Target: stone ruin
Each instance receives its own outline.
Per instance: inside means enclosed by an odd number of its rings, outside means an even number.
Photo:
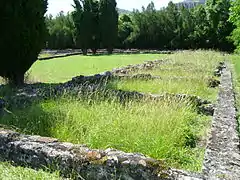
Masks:
[[[208,107],[209,115],[213,115],[213,120],[212,131],[207,144],[203,169],[202,173],[195,173],[178,170],[167,167],[162,161],[156,160],[139,153],[127,153],[113,149],[101,150],[91,149],[83,145],[76,145],[69,143],[61,142],[56,139],[52,138],[36,136],[23,135],[13,131],[4,129],[0,129],[0,159],[3,161],[9,161],[16,165],[27,166],[35,169],[46,168],[53,171],[58,170],[63,177],[77,179],[94,179],[99,180],[103,179],[142,180],[178,179],[181,180],[228,179],[240,179],[240,175],[239,166],[240,158],[238,146],[239,146],[239,139],[237,133],[236,111],[232,83],[231,71],[222,62],[216,72],[221,72],[221,82],[217,106],[212,105],[209,101],[203,100],[195,96],[166,94],[162,95],[147,95],[136,92],[125,92],[116,90],[110,93],[116,93],[115,95],[123,95],[141,98],[142,97],[149,96],[155,100],[170,96],[181,99],[187,98],[194,102],[200,107]],[[82,77],[82,76],[74,78],[70,81],[54,87],[53,90],[56,94],[66,88],[82,90],[75,87],[82,83],[87,90],[98,88],[98,86],[90,86],[103,79],[111,78],[115,71],[122,71],[126,72],[135,68],[139,68],[140,64],[130,68],[122,69],[116,69],[112,72],[108,72],[93,76]],[[45,94],[37,91],[32,91],[34,88],[29,87],[21,91],[19,95],[31,100],[35,98],[44,98],[49,92]],[[0,113],[6,105],[6,101],[0,98]],[[154,61],[148,64],[154,63],[159,64],[160,61]],[[140,65],[145,68],[149,65]],[[18,96],[15,96],[15,100],[18,101]]]

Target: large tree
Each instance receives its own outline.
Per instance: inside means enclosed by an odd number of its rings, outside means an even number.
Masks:
[[[48,31],[48,35],[47,39],[46,48],[53,49],[59,49],[74,48],[75,46],[74,39],[75,29],[71,14],[69,13],[66,15],[65,16],[63,12],[61,12],[55,17],[53,17],[50,15],[46,17],[46,23]]]
[[[87,55],[87,49],[92,49],[93,53],[96,53],[96,51],[99,46],[99,18],[99,6],[98,1],[94,0],[74,0],[75,5],[74,6],[75,10],[73,13],[73,19],[77,30],[76,35],[76,42],[78,47],[82,48],[83,54]]]
[[[47,9],[47,0],[2,0],[0,7],[0,19],[1,23],[0,34],[0,51],[1,57],[0,72],[0,76],[8,79],[12,84],[16,85],[20,85],[24,83],[24,75],[25,73],[37,59],[39,53],[44,45],[46,32],[45,21],[44,15]]]
[[[240,53],[240,0],[236,0],[234,2],[233,0],[230,10],[231,12],[230,21],[237,27],[233,30],[231,38],[234,42],[234,45],[237,47],[236,52]]]
[[[232,23],[228,21],[230,13],[230,7],[231,1],[229,0],[208,0],[207,3],[206,10],[207,14],[207,18],[209,22],[209,42],[209,47],[213,48],[217,48],[223,50],[232,50],[233,46],[231,42],[229,42],[227,37],[230,36],[231,32],[233,31],[234,27]]]
[[[112,54],[113,49],[117,41],[118,33],[118,12],[116,6],[117,5],[116,0],[100,0],[100,10],[99,8],[100,14],[100,22],[101,36],[101,40],[103,47],[107,48],[109,54]]]
[[[126,14],[122,14],[124,15],[121,15],[119,19],[118,30],[118,42],[117,47],[120,48],[128,48],[129,44],[128,39],[130,35],[133,31],[133,26],[131,18]]]

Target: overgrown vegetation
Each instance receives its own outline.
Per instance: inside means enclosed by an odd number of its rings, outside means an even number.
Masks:
[[[102,92],[98,91],[94,93],[87,93],[77,98],[71,97],[68,93],[61,97],[38,102],[24,109],[14,109],[11,114],[6,114],[1,118],[0,123],[14,128],[24,133],[55,137],[65,141],[69,141],[75,143],[86,144],[92,148],[114,148],[129,152],[139,152],[150,156],[157,159],[164,159],[167,163],[173,167],[197,171],[201,170],[207,131],[212,118],[198,113],[194,104],[187,100],[183,100],[172,98],[167,98],[157,101],[146,99],[130,99],[126,101],[113,95],[104,97]],[[206,74],[207,78],[222,59],[221,54],[208,51],[199,51],[197,52],[184,52],[169,56],[170,60],[163,62],[163,66],[168,67],[185,69],[198,70],[199,77],[195,76],[196,80],[189,79],[182,82],[173,80],[165,89],[164,83],[169,83],[169,80],[162,79],[163,84],[157,86],[150,81],[151,84],[145,88],[149,91],[150,87],[164,88],[164,92],[181,93],[190,93],[185,90],[191,90],[191,95],[200,95],[204,98],[215,100],[217,93],[217,89],[209,89],[202,79]],[[140,86],[150,82],[138,81],[129,84],[129,89],[135,89],[135,85]],[[173,71],[169,78],[173,77],[175,72],[178,76],[178,71]],[[88,65],[93,66],[95,61],[88,61]],[[51,61],[54,66],[60,61],[56,59],[56,62]],[[89,73],[87,67],[82,72]],[[39,65],[46,62],[41,61]],[[112,86],[108,85],[111,91]],[[175,92],[170,90],[175,88]]]
[[[146,60],[161,59],[164,55],[122,55],[102,56],[77,56],[37,62],[29,69],[36,60],[44,44],[47,24],[48,35],[45,47],[58,49],[71,48],[81,48],[84,55],[88,54],[86,49],[91,49],[94,55],[98,48],[107,48],[110,55],[114,47],[125,48],[156,49],[214,49],[226,51],[231,51],[235,48],[229,37],[231,35],[235,45],[239,47],[239,0],[234,1],[230,10],[230,0],[208,0],[206,4],[190,8],[170,2],[166,8],[156,10],[153,2],[141,11],[136,10],[129,15],[118,16],[116,5],[116,0],[74,0],[75,6],[75,11],[65,16],[62,12],[56,17],[48,16],[44,18],[47,8],[47,0],[32,0],[27,3],[23,0],[9,1],[5,0],[0,7],[0,19],[2,23],[0,30],[0,52],[3,57],[0,66],[0,76],[9,80],[12,85],[23,85],[24,73],[28,72],[30,81],[46,83],[57,83],[64,82],[79,74],[88,75],[98,73],[130,64],[141,63]],[[79,97],[73,96],[69,93],[58,97],[54,96],[39,100],[27,107],[7,110],[0,117],[0,123],[23,133],[55,137],[65,141],[87,145],[92,148],[114,148],[128,152],[139,152],[157,159],[163,159],[172,167],[196,171],[201,171],[207,133],[211,118],[198,112],[195,104],[187,100],[167,97],[157,101],[148,99],[120,99],[115,96],[102,96],[103,92],[97,91],[95,92],[87,92]],[[125,80],[107,81],[104,85],[105,90],[119,90],[139,91],[149,93],[182,93],[192,95],[197,95],[205,99],[215,101],[218,89],[208,87],[209,80],[214,78],[212,74],[219,61],[223,61],[223,56],[219,53],[208,51],[187,51],[170,55],[163,65],[151,70],[140,70],[130,74],[150,74],[161,78],[150,80]],[[14,167],[6,163],[0,163],[0,179],[33,179],[59,179],[59,173],[52,174]],[[7,85],[1,88],[0,96],[14,96],[15,90],[11,90]],[[240,71],[240,62],[233,60],[236,64],[236,72]]]
[[[194,51],[196,52],[179,53],[169,56],[170,61],[167,61],[162,65],[152,70],[149,70],[132,72],[132,74],[143,74],[141,73],[149,74],[160,77],[160,79],[150,80],[137,80],[133,79],[127,80],[119,80],[111,82],[108,86],[117,89],[134,91],[138,91],[148,93],[161,94],[166,92],[171,93],[177,94],[178,93],[196,95],[206,99],[209,99],[215,101],[217,96],[217,89],[212,88],[208,87],[209,79],[217,79],[213,76],[213,72],[217,66],[219,62],[224,60],[220,53],[216,53],[208,51]]]
[[[239,129],[239,134],[240,132],[240,63],[239,59],[240,59],[238,55],[230,55],[229,58],[230,58],[230,62],[233,63],[232,72],[233,72],[233,76],[234,88],[235,94],[236,104],[238,111],[237,117],[239,125],[238,127]]]
[[[197,147],[197,141],[203,138],[202,135],[205,135],[205,130],[209,123],[209,118],[202,115],[198,115],[193,106],[188,103],[175,100],[170,101],[166,99],[162,101],[156,102],[148,100],[138,101],[132,101],[122,104],[115,100],[115,97],[109,97],[109,100],[99,100],[95,97],[91,99],[92,94],[88,94],[86,99],[76,99],[68,97],[55,100],[51,100],[37,104],[20,111],[14,111],[14,114],[5,116],[0,120],[1,124],[18,127],[21,132],[29,134],[38,134],[44,136],[49,136],[58,138],[62,140],[75,143],[86,144],[92,148],[114,148],[130,152],[140,152],[158,159],[166,159],[169,165],[180,168],[185,168],[193,170],[200,170],[203,156],[203,147]]]

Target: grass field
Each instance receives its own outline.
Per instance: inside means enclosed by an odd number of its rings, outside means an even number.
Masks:
[[[108,101],[93,99],[95,101],[64,98],[56,101],[49,101],[34,105],[30,108],[27,108],[23,111],[15,111],[13,117],[12,115],[4,117],[0,122],[3,124],[19,127],[21,131],[30,134],[38,134],[44,136],[50,136],[58,138],[64,141],[69,141],[75,143],[86,144],[92,148],[115,148],[129,152],[140,152],[158,159],[166,159],[169,165],[195,170],[200,170],[203,156],[203,148],[196,147],[197,140],[198,142],[206,132],[204,127],[208,126],[209,122],[209,117],[197,114],[194,108],[187,102],[168,100],[157,102],[146,100],[139,102],[132,101],[124,105],[114,100]],[[114,97],[109,98],[114,99]]]
[[[41,170],[38,171],[27,168],[19,167],[15,167],[11,165],[8,163],[0,163],[0,179],[3,180],[59,180],[61,179],[58,173],[48,173]]]
[[[108,70],[112,70],[114,68],[125,66],[131,64],[137,64],[147,60],[152,60],[161,59],[167,56],[167,55],[152,54],[148,55],[144,54],[140,54],[138,55],[113,55],[91,56],[73,56],[43,61],[37,61],[32,67],[29,71],[30,77],[29,77],[31,81],[36,82],[56,83],[63,82],[67,81],[76,76],[83,75],[89,75],[103,72]]]
[[[231,60],[230,62],[234,65],[232,70],[233,72],[233,76],[235,92],[236,103],[238,111],[238,115],[237,117],[240,124],[240,110],[239,112],[240,108],[240,56],[238,55],[230,55],[229,58]],[[240,131],[240,126],[238,127],[239,129],[239,133]]]
[[[0,123],[14,127],[23,133],[55,137],[61,140],[75,143],[86,144],[90,147],[95,148],[115,148],[129,152],[138,152],[143,153],[157,159],[164,159],[171,166],[196,171],[201,170],[207,132],[211,121],[210,117],[198,114],[194,106],[190,102],[171,99],[166,99],[157,102],[147,99],[139,101],[132,100],[129,102],[124,103],[117,101],[115,97],[108,97],[107,100],[89,93],[88,98],[83,98],[77,99],[68,95],[63,96],[58,99],[51,99],[35,104],[25,109],[17,110],[13,110],[13,114],[7,115],[0,119]],[[159,82],[151,81],[128,81],[128,87],[125,82],[114,82],[117,86],[110,83],[109,88],[119,88],[121,83],[123,84],[121,89],[161,93],[161,92],[186,93],[200,95],[205,98],[211,99],[215,99],[217,95],[217,89],[209,89],[205,81],[210,75],[222,57],[219,53],[208,51],[199,51],[195,52],[185,52],[169,56],[172,60],[170,64],[165,63],[165,69],[170,67],[175,69],[163,77],[167,79]],[[115,55],[113,56],[80,57],[76,56],[70,59],[63,58],[50,61],[40,61],[35,64],[31,70],[31,75],[46,82],[60,82],[65,81],[76,75],[83,74],[91,74],[130,64],[143,62],[145,60],[161,59],[162,55]],[[179,76],[178,71],[187,80],[179,81],[175,80],[169,81],[169,78]],[[197,80],[192,80],[190,70]],[[162,71],[153,70],[161,76]],[[101,93],[95,92],[100,96]]]

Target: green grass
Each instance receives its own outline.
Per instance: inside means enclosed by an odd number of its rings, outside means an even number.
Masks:
[[[236,93],[237,104],[239,108],[240,106],[240,56],[238,55],[230,55],[229,57],[230,61],[233,65],[232,69],[233,73],[234,85]]]
[[[55,101],[52,100],[37,104],[20,111],[14,111],[14,115],[8,115],[0,120],[1,124],[9,125],[18,127],[21,132],[32,134],[55,137],[65,141],[82,144],[86,144],[92,148],[114,148],[129,152],[139,152],[158,159],[165,159],[169,165],[179,168],[183,168],[197,171],[201,169],[204,147],[196,146],[197,141],[205,137],[205,131],[210,122],[208,117],[197,114],[194,107],[186,102],[180,102],[176,100],[165,100],[157,102],[146,100],[138,102],[134,101],[122,104],[114,100],[112,96],[110,101],[97,99],[81,99],[79,100],[68,98],[59,99]]]
[[[138,55],[113,55],[107,56],[109,55],[99,56],[72,56],[63,58],[59,58],[45,61],[37,61],[32,67],[29,71],[31,80],[40,82],[53,83],[64,82],[69,80],[73,77],[81,75],[89,75],[99,73],[110,70],[114,68],[125,66],[131,64],[137,64],[147,60],[151,60],[160,59],[168,55],[150,54],[152,55],[143,54]]]
[[[157,102],[146,99],[140,101],[134,100],[125,103],[117,101],[115,97],[110,97],[107,100],[102,98],[101,92],[97,92],[98,96],[89,93],[87,97],[81,97],[77,99],[68,95],[55,99],[51,99],[36,103],[31,106],[24,109],[16,109],[1,118],[0,123],[12,127],[23,133],[55,137],[63,141],[67,141],[81,144],[85,144],[92,148],[100,148],[105,149],[110,147],[128,152],[139,152],[157,159],[163,159],[172,167],[196,171],[201,171],[207,132],[210,125],[211,118],[203,115],[198,114],[193,104],[185,101],[181,101],[174,99],[165,99]],[[214,100],[217,96],[218,89],[207,88],[207,79],[212,76],[212,73],[219,61],[223,61],[223,57],[218,53],[210,51],[198,51],[194,52],[188,51],[187,52],[179,53],[168,56],[160,55],[123,55],[101,56],[75,56],[46,61],[39,61],[34,64],[30,71],[30,77],[35,78],[43,82],[51,83],[67,81],[73,77],[81,74],[86,75],[93,74],[130,64],[141,63],[146,60],[162,59],[162,57],[170,57],[172,61],[167,61],[158,69],[141,72],[162,76],[164,79],[147,81],[141,80],[125,80],[109,82],[106,87],[117,89],[134,90],[145,92],[158,93],[166,92],[169,93],[182,93],[194,95],[198,95],[203,98]],[[174,77],[186,77],[178,80]],[[165,68],[164,72],[161,68]]]
[[[218,91],[218,89],[210,88],[207,87],[207,82],[203,79],[189,79],[186,78],[182,79],[172,79],[150,80],[128,80],[114,81],[108,84],[108,86],[113,88],[115,89],[119,89],[129,91],[138,91],[146,93],[161,94],[166,93],[183,94],[196,95],[202,97],[200,98],[208,99],[214,101],[216,100],[216,96]]]
[[[218,53],[210,51],[199,51],[193,52],[188,52],[179,53],[169,56],[171,60],[157,68],[152,70],[148,70],[132,72],[132,74],[142,73],[149,74],[162,77],[161,79],[153,80],[122,80],[114,81],[108,84],[108,86],[117,89],[132,91],[138,91],[148,93],[152,93],[159,94],[167,92],[168,93],[181,93],[193,95],[197,95],[203,98],[215,101],[217,96],[218,89],[208,88],[208,80],[213,76],[213,72],[217,66],[219,62],[223,60],[223,56]]]
[[[238,111],[238,115],[237,116],[239,124],[240,124],[240,110],[239,112],[240,108],[240,56],[238,55],[230,55],[229,57],[230,61],[233,65],[232,69],[233,75],[234,88],[235,92],[236,103]],[[240,126],[238,127],[239,129],[239,134],[240,132]]]
[[[52,173],[45,172],[42,170],[37,171],[32,169],[20,167],[16,167],[11,165],[8,163],[2,163],[1,161],[0,166],[0,179],[3,180],[50,180],[59,180],[61,179],[58,173]]]

